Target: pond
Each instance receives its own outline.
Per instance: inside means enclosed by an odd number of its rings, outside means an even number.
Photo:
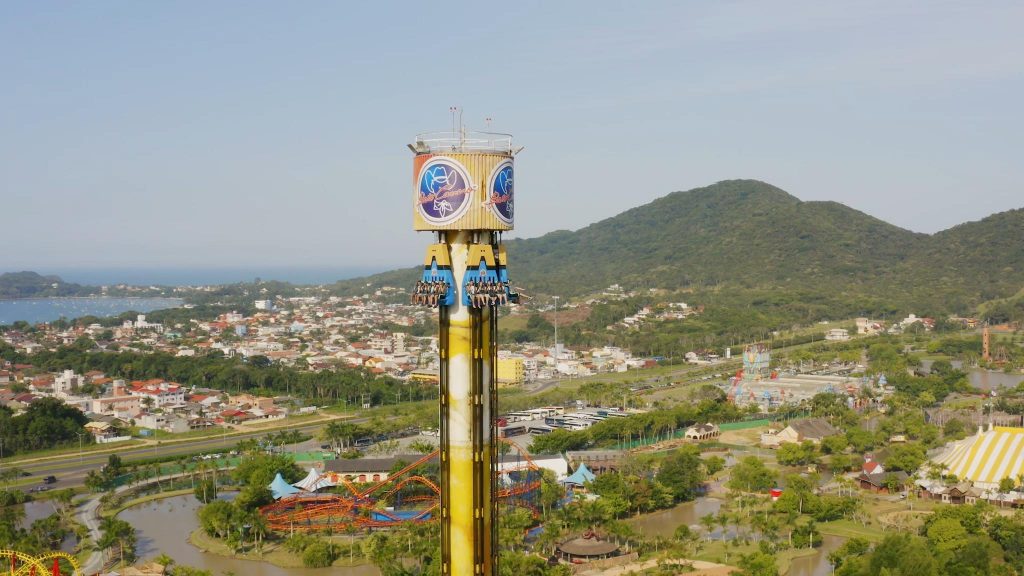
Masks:
[[[827,556],[833,551],[839,548],[847,539],[837,536],[825,535],[823,538],[822,546],[817,549],[815,554],[794,559],[791,563],[790,568],[785,576],[827,576],[832,574],[832,566]]]
[[[671,508],[650,513],[628,520],[629,524],[642,534],[649,537],[661,536],[667,538],[672,538],[677,527],[683,524],[690,526],[700,526],[700,518],[708,514],[716,515],[723,504],[720,499],[703,497],[691,502],[682,503]]]
[[[985,391],[998,390],[1002,388],[1014,388],[1022,382],[1024,382],[1024,374],[1016,373],[1009,374],[1001,371],[992,371],[979,368],[970,368],[966,370],[969,382],[973,388]],[[933,360],[922,360],[922,367],[926,370],[930,370]],[[955,360],[950,362],[955,369],[963,369],[963,365],[961,361]]]
[[[22,505],[25,515],[20,525],[23,528],[28,529],[34,521],[43,519],[57,512],[57,510],[52,500],[31,500]],[[77,540],[74,534],[69,534],[62,542],[60,547],[61,551],[70,553],[74,552]]]
[[[268,563],[232,558],[204,552],[189,543],[187,538],[199,525],[197,513],[200,503],[191,495],[168,498],[150,502],[126,510],[118,516],[135,527],[138,540],[137,553],[140,560],[147,560],[164,553],[175,559],[176,563],[212,571],[215,575],[230,572],[240,575],[253,576],[379,576],[379,571],[373,565],[316,569],[296,568],[281,568]]]
[[[667,538],[672,538],[677,527],[682,524],[697,526],[702,534],[704,529],[700,527],[700,518],[708,514],[717,514],[723,502],[715,498],[700,498],[694,501],[680,504],[672,508],[643,515],[627,522],[647,537],[661,536]],[[832,570],[828,557],[829,553],[841,546],[847,540],[841,537],[825,535],[821,547],[816,549],[815,554],[794,559],[786,576],[828,576]],[[711,536],[716,539],[722,538],[722,528],[715,528]],[[735,538],[735,531],[731,528],[725,533],[725,538]]]

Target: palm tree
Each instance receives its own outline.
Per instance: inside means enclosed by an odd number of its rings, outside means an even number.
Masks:
[[[263,516],[258,511],[254,511],[248,515],[247,519],[253,539],[254,548],[262,554],[262,543],[269,529]]]
[[[721,527],[722,533],[722,539],[725,540],[726,538],[726,529],[730,522],[730,517],[729,513],[722,510],[720,510],[718,514],[715,518],[715,522]]]
[[[153,557],[153,561],[163,566],[168,569],[175,564],[175,560],[165,553],[161,553],[161,554],[154,558]]]
[[[708,541],[712,540],[711,539],[712,533],[714,528],[716,524],[716,519],[714,515],[710,513],[701,517],[699,520],[701,524],[704,528]]]

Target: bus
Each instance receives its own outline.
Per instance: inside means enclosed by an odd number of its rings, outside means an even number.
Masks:
[[[499,437],[504,438],[509,438],[522,435],[527,434],[528,431],[525,425],[512,425],[500,429]]]
[[[544,418],[544,425],[552,427],[564,427],[566,419],[564,416],[548,416]]]

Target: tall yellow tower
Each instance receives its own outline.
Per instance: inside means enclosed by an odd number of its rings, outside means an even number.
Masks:
[[[497,307],[518,300],[507,279],[506,254],[499,235],[514,226],[514,155],[511,135],[487,133],[468,133],[462,129],[446,133],[420,134],[410,148],[413,152],[413,214],[414,230],[435,232],[437,241],[427,249],[422,275],[413,291],[413,303],[438,308],[440,371],[440,507],[442,574],[449,576],[496,575],[497,535],[494,464],[496,460],[495,440]]]

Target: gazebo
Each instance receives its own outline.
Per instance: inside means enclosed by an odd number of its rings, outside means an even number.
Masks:
[[[572,563],[586,562],[619,556],[619,546],[615,543],[599,539],[593,532],[589,531],[581,536],[562,543],[557,546],[557,553],[560,558]]]

